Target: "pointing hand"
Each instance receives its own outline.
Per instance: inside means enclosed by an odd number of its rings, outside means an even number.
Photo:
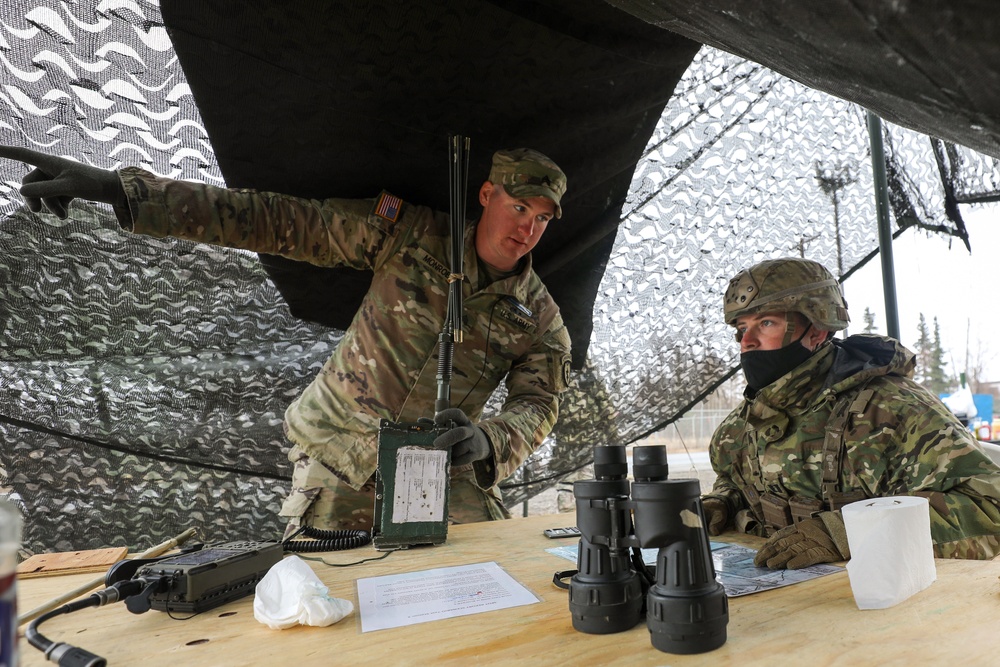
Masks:
[[[0,145],[0,157],[9,158],[27,163],[35,167],[22,180],[21,194],[29,210],[36,213],[44,208],[61,219],[66,219],[68,205],[75,198],[101,202],[128,209],[127,198],[116,172],[86,165],[82,163],[20,147]]]

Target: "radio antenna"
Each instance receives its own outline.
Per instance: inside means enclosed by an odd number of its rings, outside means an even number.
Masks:
[[[436,414],[450,407],[450,399],[454,343],[462,343],[463,282],[464,278],[463,265],[464,238],[470,143],[470,137],[450,135],[448,149],[451,234],[451,248],[448,302],[443,328],[439,335],[438,390],[435,406]]]

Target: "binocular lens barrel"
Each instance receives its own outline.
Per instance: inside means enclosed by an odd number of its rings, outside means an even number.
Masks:
[[[634,508],[635,533],[644,548],[657,548],[656,583],[649,590],[647,597],[647,622],[653,646],[662,651],[677,654],[691,654],[709,651],[722,646],[727,639],[728,601],[723,586],[717,582],[701,504],[699,483],[695,478],[654,482],[636,482],[631,486]]]
[[[581,533],[577,563],[578,572],[571,579],[569,590],[569,603],[574,629],[590,634],[608,634],[629,630],[640,622],[644,593],[642,583],[630,563],[628,547],[623,542],[632,532],[631,514],[627,505],[629,486],[624,448],[619,452],[603,452],[599,460],[595,452],[595,475],[598,479],[574,482],[578,527]],[[598,449],[619,449],[605,446]]]
[[[636,482],[656,481],[667,480],[668,476],[668,465],[665,446],[638,446],[633,448],[632,456],[633,460],[633,476]]]
[[[662,446],[634,447],[632,454],[634,483],[629,483],[627,454],[623,446],[597,446],[594,455],[595,479],[574,482],[578,526],[581,532],[577,573],[570,579],[569,603],[574,629],[591,634],[606,634],[628,630],[642,620],[642,603],[646,601],[646,619],[654,648],[677,655],[707,652],[725,644],[729,604],[723,587],[716,580],[697,479],[669,480],[666,453]],[[655,582],[651,585],[633,568],[629,553],[630,547],[658,548]]]
[[[594,471],[596,480],[623,480],[627,478],[628,472],[628,466],[627,453],[625,447],[619,446],[599,446],[594,449]]]

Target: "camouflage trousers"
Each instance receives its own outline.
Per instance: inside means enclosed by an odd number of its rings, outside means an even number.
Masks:
[[[284,532],[287,537],[303,526],[327,530],[372,530],[374,513],[375,479],[371,477],[357,490],[339,478],[328,468],[319,461],[311,458],[295,445],[288,456],[293,465],[291,490],[278,514],[289,521]],[[506,519],[512,517],[502,503],[498,489],[482,489],[476,485],[474,473],[470,465],[452,469],[449,494],[449,522],[454,524]]]

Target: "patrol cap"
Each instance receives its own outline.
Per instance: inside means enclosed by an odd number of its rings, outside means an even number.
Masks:
[[[567,187],[567,179],[564,173],[551,159],[539,152],[528,148],[498,150],[494,155],[488,180],[495,184],[502,185],[507,193],[513,197],[524,198],[539,196],[546,197],[555,203],[555,218],[561,218],[561,197],[565,194]]]

